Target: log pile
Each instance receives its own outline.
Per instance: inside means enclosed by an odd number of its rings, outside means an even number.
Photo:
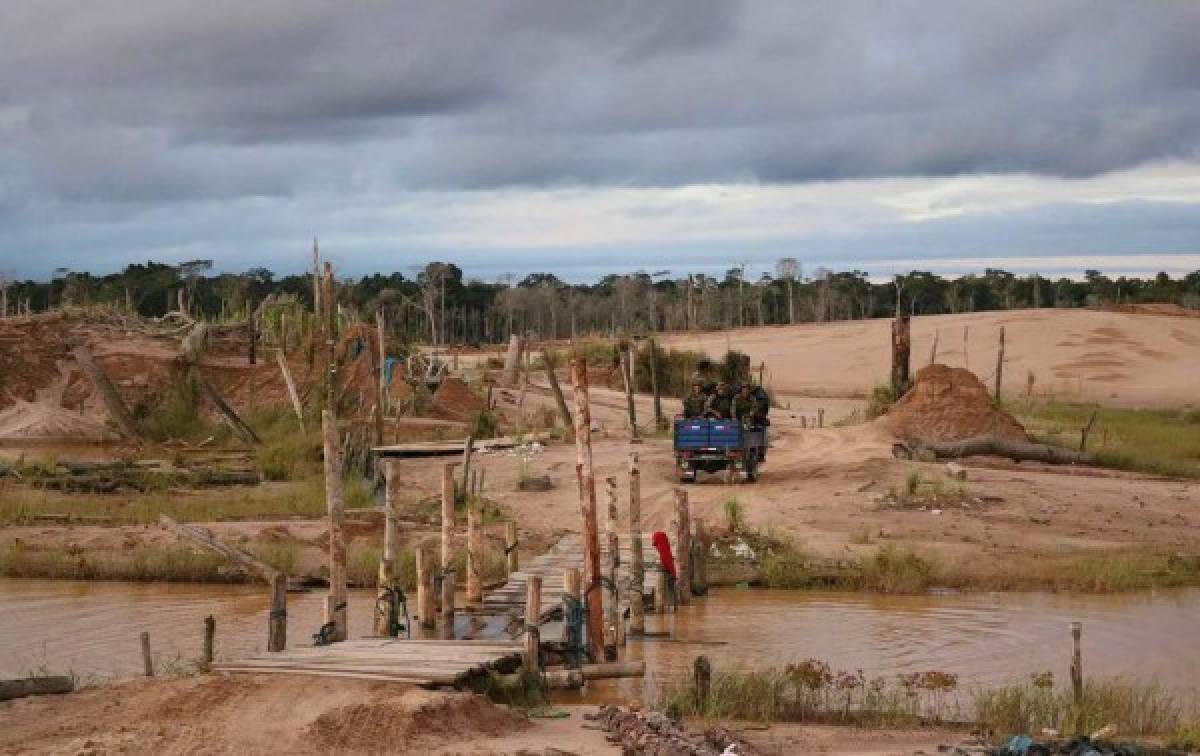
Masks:
[[[600,723],[620,744],[625,752],[648,756],[754,756],[758,752],[720,726],[711,728],[701,737],[691,736],[664,715],[656,712],[646,713],[608,705],[600,707],[597,714],[588,716]]]

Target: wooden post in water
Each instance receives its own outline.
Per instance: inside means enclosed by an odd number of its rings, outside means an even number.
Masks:
[[[466,604],[473,606],[482,605],[483,534],[481,522],[482,514],[476,498],[467,498],[467,563]]]
[[[541,600],[542,576],[535,574],[528,576],[525,619],[525,637],[524,666],[527,671],[535,674],[540,671],[540,634],[539,625],[541,613]]]
[[[383,548],[377,585],[379,599],[384,599],[388,590],[394,587],[397,575],[398,563],[398,539],[395,497],[399,480],[395,470],[395,460],[384,458],[383,465],[385,491],[384,504],[385,514],[383,540]],[[391,616],[391,612],[381,613],[377,610],[375,614],[375,634],[383,636],[391,635],[393,624],[399,621],[398,617]]]
[[[590,434],[591,422],[586,361],[583,357],[573,357],[570,362],[573,393],[577,411],[574,417],[577,454],[577,476],[579,481],[584,557],[584,580],[586,587],[587,623],[589,648],[593,658],[598,660],[603,658],[604,625],[600,592],[599,544],[597,527],[595,482]]]
[[[517,523],[513,520],[506,522],[505,537],[505,551],[508,575],[510,576],[519,570],[519,561],[518,544],[519,544]]]
[[[702,518],[696,518],[694,527],[695,537],[692,553],[691,567],[692,571],[692,594],[699,596],[706,595],[708,590],[707,573],[707,561],[709,545],[709,541],[705,523]]]
[[[994,399],[996,403],[1000,402],[1003,369],[1005,348],[1005,328],[1001,325],[999,333],[999,337],[995,375]]]
[[[619,541],[617,531],[617,503],[618,495],[616,477],[607,477],[606,482],[607,513],[605,525],[606,541],[604,603],[605,637],[605,656],[615,658],[619,636],[618,627],[619,619],[619,600],[616,582],[619,563]]]
[[[324,623],[334,623],[331,641],[342,641],[348,639],[346,549],[343,525],[344,515],[344,503],[342,491],[342,471],[341,448],[333,413],[327,409],[322,411],[322,424],[324,452],[324,471],[328,514],[329,544],[329,593],[326,599]]]
[[[1070,674],[1072,686],[1074,704],[1079,707],[1082,703],[1084,690],[1081,649],[1081,638],[1082,626],[1081,622],[1076,621],[1071,623],[1070,627],[1072,639],[1072,659],[1070,667]]]
[[[204,670],[208,670],[211,666],[214,658],[215,628],[215,618],[211,615],[204,617],[204,636],[201,659]]]
[[[645,633],[644,607],[644,567],[643,544],[641,528],[640,471],[637,453],[631,453],[629,461],[630,485],[629,520],[629,532],[631,551],[630,563],[631,591],[629,596],[630,614],[630,632],[637,636]]]
[[[416,547],[417,597],[418,615],[421,627],[431,629],[436,628],[436,600],[434,575],[435,571],[432,558],[427,544],[421,543]]]
[[[287,577],[282,573],[276,573],[271,578],[270,584],[271,592],[271,601],[268,618],[268,635],[267,648],[268,652],[279,652],[286,649],[287,614]]]
[[[824,424],[824,419],[825,411],[823,407],[818,409],[817,420],[817,428],[823,428]]]
[[[441,487],[441,540],[440,563],[442,580],[441,587],[441,612],[446,623],[452,626],[455,609],[454,603],[455,577],[452,567],[452,534],[454,523],[454,482],[453,473],[454,463],[445,463],[443,467]]]
[[[655,576],[655,612],[659,614],[665,614],[667,610],[668,578],[667,573],[660,567]]]
[[[700,655],[695,658],[693,666],[694,684],[694,690],[696,698],[696,706],[699,711],[704,711],[710,690],[712,669],[710,662],[706,656]]]
[[[675,525],[674,554],[677,572],[676,579],[676,600],[678,605],[689,605],[691,598],[690,529],[688,498],[687,492],[677,488],[675,492]]]
[[[564,626],[564,640],[567,640],[567,632],[569,628],[572,604],[581,601],[581,571],[577,568],[565,568],[563,574],[563,583],[562,606]],[[580,661],[569,657],[568,666]],[[575,648],[568,649],[574,655]]]
[[[140,642],[143,664],[144,675],[150,677],[154,677],[154,669],[150,641],[150,637],[148,632],[144,631],[140,633]]]

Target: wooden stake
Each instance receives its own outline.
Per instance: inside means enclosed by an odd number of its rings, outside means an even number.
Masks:
[[[604,608],[606,656],[615,657],[618,642],[619,598],[616,584],[619,561],[619,542],[617,532],[617,501],[618,497],[616,477],[606,477],[607,511],[605,526],[606,539]]]
[[[518,535],[517,523],[513,521],[506,522],[505,535],[505,551],[507,567],[507,572],[510,576],[519,570]]]
[[[376,385],[377,390],[376,401],[375,434],[374,441],[377,446],[382,445],[384,438],[384,422],[387,411],[386,370],[386,334],[383,308],[376,310],[377,339],[378,343],[378,367]]]
[[[999,404],[1000,399],[1005,347],[1005,328],[1001,325],[999,333],[999,338],[997,356],[997,362],[995,375],[994,401]]]
[[[969,341],[969,327],[964,325],[963,332],[963,368],[969,370],[969,353],[968,349]]]
[[[148,632],[144,631],[140,633],[140,643],[143,663],[144,675],[150,677],[154,677],[154,668],[152,655],[151,651],[150,636]]]
[[[823,428],[824,424],[824,420],[825,412],[824,408],[818,408],[817,421],[817,428]]]
[[[701,596],[706,595],[708,590],[707,576],[708,536],[704,520],[697,517],[694,524],[695,536],[692,550],[692,591],[694,595]]]
[[[1083,427],[1081,431],[1080,452],[1086,452],[1089,437],[1097,416],[1097,410],[1093,410],[1087,424]]]
[[[892,322],[892,360],[891,383],[894,396],[898,398],[907,390],[910,382],[911,321],[909,315],[899,312]]]
[[[1072,685],[1073,699],[1076,706],[1080,706],[1083,701],[1083,695],[1084,689],[1081,650],[1081,639],[1082,623],[1077,621],[1071,623],[1070,627],[1072,639],[1072,658],[1070,668],[1070,674]]]
[[[622,374],[626,396],[628,419],[631,440],[637,442],[639,438],[637,423],[636,410],[634,399],[634,379],[631,346],[624,348],[618,345]]]
[[[427,544],[422,543],[417,546],[416,553],[417,585],[417,609],[420,625],[425,628],[432,629],[436,627],[436,600],[433,561]]]
[[[936,362],[940,334],[940,330],[935,330],[935,335],[933,339],[929,361],[930,366]]]
[[[604,627],[600,589],[599,545],[597,528],[595,483],[590,432],[591,423],[586,362],[584,357],[574,357],[570,362],[573,393],[576,406],[574,421],[577,452],[577,476],[579,481],[584,557],[584,581],[586,585],[587,622],[589,647],[594,659],[603,659],[603,645]]]
[[[467,501],[467,574],[466,601],[468,605],[477,606],[482,604],[483,539],[481,521],[482,513],[476,499],[470,497]]]
[[[649,341],[649,346],[650,354],[649,365],[651,384],[654,400],[655,427],[659,430],[663,429],[667,426],[667,422],[662,410],[661,395],[657,371],[658,351],[656,339],[652,338]]]
[[[509,345],[504,364],[502,380],[505,386],[512,387],[516,385],[521,349],[521,338],[516,334],[511,334]]]
[[[463,469],[460,489],[464,498],[470,496],[470,491],[468,487],[474,446],[474,437],[469,435],[465,441],[462,462]]]
[[[525,620],[526,626],[525,639],[524,666],[527,672],[537,674],[540,670],[540,629],[542,577],[536,574],[531,574],[527,580],[527,590]]]
[[[694,684],[694,689],[696,697],[696,705],[699,710],[703,711],[709,696],[712,671],[711,664],[706,656],[700,655],[695,658],[693,666]]]
[[[676,600],[679,605],[689,605],[691,598],[690,535],[690,528],[688,498],[687,492],[681,489],[675,489],[675,557],[677,571],[676,582]]]
[[[629,533],[631,549],[630,565],[631,591],[629,596],[630,616],[630,632],[639,635],[645,633],[644,606],[644,572],[643,539],[641,527],[640,473],[638,455],[631,452],[629,463],[630,485],[629,516]]]
[[[300,425],[301,433],[306,433],[302,403],[284,353],[282,349],[276,352],[277,362],[279,366],[285,382],[294,412]]]
[[[268,632],[267,651],[272,652],[280,652],[286,650],[287,622],[287,577],[282,573],[275,573],[270,582],[271,600],[268,618]]]
[[[442,509],[440,565],[442,578],[441,593],[441,612],[448,627],[452,626],[455,609],[455,573],[451,566],[452,558],[452,533],[454,525],[454,480],[453,473],[454,463],[445,463],[443,467],[441,487],[441,499]]]
[[[73,354],[82,371],[89,379],[100,395],[110,416],[125,435],[132,439],[140,439],[140,434],[133,418],[112,383],[95,362],[91,353],[84,345],[76,345],[73,350]]]
[[[215,633],[215,618],[211,615],[204,617],[204,636],[201,660],[205,670],[209,669],[213,663],[214,655]]]
[[[666,571],[660,568],[656,573],[655,580],[655,603],[654,607],[655,613],[661,614],[665,614],[667,610],[668,579]]]
[[[547,349],[543,351],[544,370],[567,434],[573,434],[574,430],[572,417],[566,402],[555,372],[553,352]]]
[[[324,469],[328,516],[330,565],[329,570],[329,594],[327,598],[325,622],[335,624],[330,640],[337,641],[347,640],[348,634],[346,547],[343,527],[344,513],[344,503],[342,491],[342,469],[341,446],[333,413],[327,409],[322,411],[322,429],[324,452]]]

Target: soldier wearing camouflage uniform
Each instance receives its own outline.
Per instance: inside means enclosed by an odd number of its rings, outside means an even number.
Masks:
[[[705,414],[710,417],[721,419],[730,419],[732,416],[732,403],[733,397],[729,384],[723,381],[718,384],[716,391],[709,399],[706,409]]]
[[[688,396],[683,399],[683,416],[690,419],[695,418],[699,418],[703,416],[708,402],[708,398],[703,391],[703,385],[699,382],[693,382],[691,386],[691,390]]]

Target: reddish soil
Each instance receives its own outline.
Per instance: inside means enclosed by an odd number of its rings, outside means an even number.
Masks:
[[[928,442],[955,441],[982,435],[993,435],[1012,440],[1028,441],[1028,437],[1022,426],[1008,413],[996,407],[988,390],[969,370],[934,364],[920,370],[912,387],[878,422],[885,430],[901,439]]]
[[[442,380],[433,398],[435,411],[440,415],[455,420],[465,420],[483,408],[484,404],[482,400],[471,391],[467,385],[457,378],[449,376]]]

